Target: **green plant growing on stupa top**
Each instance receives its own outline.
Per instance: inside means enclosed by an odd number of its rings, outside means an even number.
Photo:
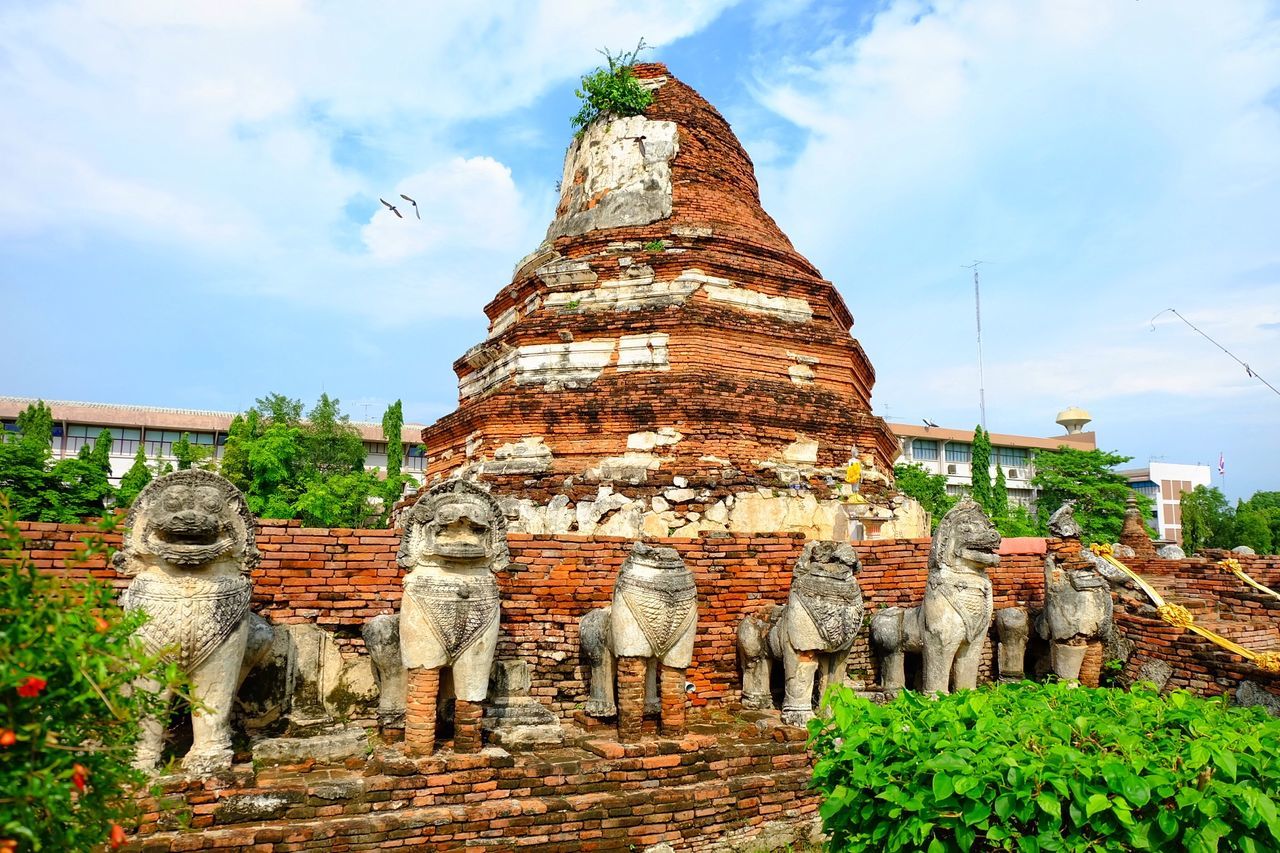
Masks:
[[[607,67],[599,67],[581,78],[581,84],[575,93],[583,102],[579,112],[570,120],[578,135],[599,116],[609,114],[620,117],[639,115],[653,102],[653,94],[641,84],[634,74],[634,66],[640,53],[648,47],[642,38],[634,50],[615,55],[606,49],[601,50],[607,61]]]

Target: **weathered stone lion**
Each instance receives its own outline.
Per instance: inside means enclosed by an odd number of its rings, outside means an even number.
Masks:
[[[441,670],[450,668],[454,696],[455,751],[472,752],[480,750],[482,705],[487,693],[499,632],[499,590],[494,574],[510,564],[505,518],[495,500],[484,489],[457,479],[434,487],[421,497],[404,519],[405,528],[397,558],[398,566],[409,571],[405,578],[399,625],[400,652],[407,675],[406,749],[413,754],[429,754],[435,747],[435,724],[441,699]]]
[[[134,579],[121,599],[125,611],[143,610],[150,616],[136,635],[148,652],[169,656],[187,675],[191,684],[193,745],[183,762],[184,769],[201,775],[230,767],[232,755],[229,720],[233,698],[240,679],[250,627],[248,619],[252,589],[248,574],[261,558],[254,544],[254,524],[244,497],[234,485],[214,473],[187,469],[154,480],[138,495],[129,514],[122,548],[113,559],[119,572]],[[165,727],[158,718],[144,723],[135,763],[142,769],[154,769],[161,755]],[[142,681],[136,688],[160,691],[160,685]]]
[[[904,652],[923,652],[923,691],[931,693],[947,693],[951,689],[975,688],[983,641],[991,621],[993,605],[992,586],[986,572],[1000,562],[996,552],[1002,538],[978,504],[965,497],[943,517],[933,537],[923,604],[911,609],[889,607],[873,615],[871,622],[871,638],[881,657],[883,689],[896,690],[905,686]]]
[[[864,604],[856,576],[862,565],[851,545],[830,542],[811,542],[806,545],[794,569],[788,598],[785,606],[775,606],[763,614],[746,616],[738,628],[739,659],[743,674],[743,707],[757,709],[773,707],[771,684],[771,661],[782,661],[785,674],[785,692],[782,715],[785,724],[803,726],[813,715],[815,680],[819,697],[830,686],[847,681],[846,660],[863,621]]]
[[[579,622],[581,653],[590,667],[590,694],[585,713],[598,717],[618,716],[618,736],[624,743],[639,740],[645,712],[659,711],[664,734],[680,733],[685,730],[686,672],[691,663],[697,627],[698,600],[694,575],[675,549],[636,542],[622,564],[610,605],[587,612]]]

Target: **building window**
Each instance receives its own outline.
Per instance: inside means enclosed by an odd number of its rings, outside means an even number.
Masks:
[[[404,469],[411,470],[420,471],[424,469],[426,456],[424,447],[421,445],[411,445],[407,447],[404,465]]]
[[[945,461],[951,462],[970,463],[972,456],[972,445],[952,442],[945,445]]]
[[[67,427],[66,453],[75,454],[84,446],[92,446],[100,433],[108,427],[82,424],[72,424]]]
[[[1024,448],[997,447],[993,449],[996,463],[1002,466],[1009,467],[1026,467],[1028,463],[1028,450]]]
[[[367,454],[374,454],[385,455],[387,451],[387,446],[385,442],[365,441],[364,446]]]
[[[931,461],[936,461],[939,457],[938,441],[927,439],[915,439],[912,444],[912,458],[916,460]]]
[[[120,456],[134,456],[141,442],[141,430],[137,428],[111,428],[112,439],[112,454]]]

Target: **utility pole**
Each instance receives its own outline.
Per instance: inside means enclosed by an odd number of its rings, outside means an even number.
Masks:
[[[984,379],[981,332],[981,320],[979,278],[978,266],[985,261],[975,260],[974,264],[962,266],[973,270],[975,301],[977,351],[979,378],[980,422],[984,430],[987,428],[985,405],[985,383]]]

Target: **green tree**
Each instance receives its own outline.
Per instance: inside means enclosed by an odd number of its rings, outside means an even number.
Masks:
[[[971,494],[974,500],[991,515],[992,509],[992,486],[990,477],[991,447],[989,436],[982,426],[977,425],[972,445],[971,468]]]
[[[185,470],[193,468],[200,468],[207,469],[211,467],[210,462],[212,455],[211,448],[191,443],[189,439],[189,433],[184,432],[178,441],[174,443],[172,449],[178,470]]]
[[[1183,545],[1187,553],[1195,553],[1205,548],[1231,548],[1234,535],[1234,514],[1223,493],[1215,487],[1201,485],[1188,492],[1183,493],[1180,500],[1181,510]]]
[[[16,420],[17,433],[0,432],[0,491],[8,496],[13,511],[19,520],[37,520],[53,485],[50,469],[52,454],[51,448],[53,421],[49,407],[40,400],[20,412]]]
[[[60,460],[51,467],[48,487],[43,494],[38,517],[40,521],[72,523],[94,516],[102,516],[107,508],[115,503],[115,491],[110,482],[110,452],[112,436],[109,430],[105,429],[100,432],[93,445],[82,445],[77,457]]]
[[[996,464],[996,476],[992,487],[990,505],[988,509],[990,515],[998,528],[1008,519],[1010,509],[1007,483],[1003,466]]]
[[[124,509],[130,506],[144,487],[153,479],[151,470],[148,465],[144,447],[140,444],[136,453],[134,463],[122,477],[117,492],[117,504]]]
[[[1244,502],[1244,508],[1249,511],[1258,513],[1265,519],[1271,535],[1272,548],[1280,551],[1280,491],[1256,491],[1253,496]]]
[[[126,616],[115,604],[112,586],[96,580],[72,581],[65,575],[40,572],[28,557],[12,511],[0,495],[0,673],[0,849],[8,849],[3,840],[15,841],[20,849],[82,851],[100,848],[104,841],[122,842],[124,833],[113,823],[135,807],[129,793],[147,779],[130,764],[143,718],[162,711],[155,691],[129,689],[134,681],[143,677],[171,687],[181,686],[176,669],[145,653],[132,635],[145,618],[141,611]],[[68,561],[70,567],[107,552],[100,533],[88,538],[85,550]],[[98,528],[105,533],[117,522],[109,517]]]
[[[917,463],[904,465],[897,465],[894,470],[896,487],[900,492],[918,501],[931,517],[932,525],[935,529],[944,514],[956,503],[956,498],[946,493],[946,477],[931,473]]]
[[[1235,515],[1234,531],[1236,544],[1251,547],[1257,554],[1270,554],[1274,553],[1272,536],[1267,516],[1263,512],[1247,507],[1242,500],[1238,505]]]
[[[277,393],[258,400],[254,408],[233,419],[224,449],[221,472],[244,492],[251,510],[261,518],[298,518],[317,526],[360,526],[378,517],[376,498],[382,498],[383,487],[374,473],[364,471],[365,450],[362,437],[340,409],[339,401],[323,393],[305,421],[301,419],[302,403]]]
[[[380,513],[370,499],[378,496],[383,486],[374,472],[359,471],[314,478],[307,482],[305,489],[294,504],[297,515],[307,526],[330,527],[364,527],[375,521]]]
[[[1099,450],[1083,450],[1064,446],[1054,451],[1043,451],[1037,454],[1035,462],[1036,472],[1031,483],[1039,492],[1037,504],[1040,525],[1044,527],[1050,514],[1068,500],[1075,500],[1075,517],[1082,529],[1084,542],[1116,542],[1122,529],[1127,499],[1131,493],[1128,482],[1111,468],[1129,461],[1131,457]],[[1137,495],[1139,508],[1145,517],[1152,510],[1152,500],[1142,495]]]
[[[393,404],[389,405],[384,413],[381,424],[383,437],[387,447],[387,479],[389,483],[401,474],[403,455],[402,432],[404,421],[401,400],[397,399]]]
[[[416,484],[416,480],[412,476],[402,473],[404,447],[402,441],[402,433],[404,421],[401,400],[396,400],[385,412],[382,421],[383,437],[387,445],[387,469],[385,481],[381,490],[383,505],[382,519],[380,526],[384,524],[394,506],[403,496],[406,485]]]
[[[344,474],[363,470],[366,454],[364,443],[359,431],[351,424],[348,416],[341,413],[339,400],[333,399],[322,393],[316,404],[308,414],[308,418],[302,432],[304,445],[303,470],[305,479],[336,474]]]

